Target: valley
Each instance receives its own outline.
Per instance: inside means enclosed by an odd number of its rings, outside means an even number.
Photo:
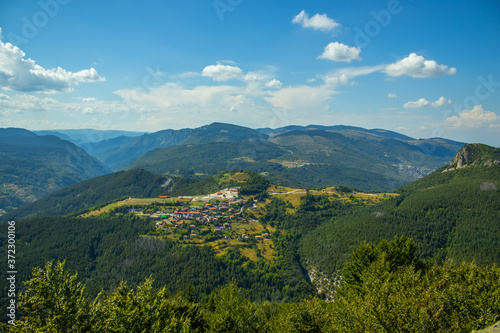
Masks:
[[[500,154],[497,148],[476,144],[463,146],[447,164],[425,176],[430,167],[391,162],[398,173],[410,175],[417,180],[393,191],[368,191],[345,185],[377,178],[391,186],[395,185],[394,175],[373,176],[382,165],[370,164],[350,167],[345,156],[333,154],[340,149],[333,145],[324,157],[311,143],[333,134],[314,132],[300,152],[296,141],[292,154],[270,142],[227,142],[197,145],[182,146],[153,150],[145,156],[150,170],[168,170],[157,173],[136,167],[88,179],[53,192],[38,200],[2,214],[2,222],[16,220],[16,253],[23,263],[18,272],[19,281],[28,281],[33,268],[38,267],[46,260],[62,262],[85,283],[85,298],[95,299],[101,290],[108,294],[121,288],[124,280],[134,289],[150,283],[152,289],[163,288],[173,295],[189,291],[190,301],[208,307],[214,296],[227,288],[237,288],[240,301],[259,307],[269,301],[283,315],[288,308],[317,306],[323,311],[332,307],[335,315],[357,308],[370,308],[371,304],[359,290],[371,290],[369,286],[384,281],[386,287],[399,288],[400,275],[406,281],[416,274],[424,274],[428,280],[417,280],[412,288],[434,288],[423,284],[441,274],[460,269],[454,262],[475,262],[465,268],[496,276],[495,265],[500,257],[496,244],[499,234]],[[352,179],[335,185],[319,180],[317,171],[324,177],[330,172],[338,178]],[[487,293],[495,292],[495,283],[481,276],[477,283],[487,283]],[[300,186],[308,178],[325,186]],[[257,172],[239,167],[258,165]],[[336,318],[331,327],[344,327]],[[315,313],[315,321],[327,318]],[[453,293],[442,285],[442,292]],[[338,159],[333,165],[328,158]],[[3,305],[7,300],[4,296],[0,301]],[[308,163],[313,157],[318,163]],[[249,154],[250,147],[258,149]],[[28,289],[22,285],[21,294]],[[217,171],[225,166],[233,168]],[[1,246],[8,246],[0,238]],[[291,175],[302,175],[299,180]]]
[[[291,126],[274,129],[254,129],[223,123],[213,123],[199,128],[176,130],[164,130],[153,133],[114,131],[78,130],[43,131],[33,132],[16,128],[0,129],[0,149],[2,164],[0,168],[0,208],[6,212],[35,201],[58,190],[90,178],[124,170],[143,169],[153,173],[185,178],[198,181],[224,170],[249,170],[266,175],[272,182],[282,186],[313,189],[340,185],[357,188],[362,191],[391,191],[414,181],[445,165],[465,143],[436,138],[417,140],[391,131],[345,126]]]
[[[128,214],[154,222],[155,230],[146,235],[162,239],[166,239],[178,244],[202,246],[208,246],[213,249],[215,254],[219,256],[225,255],[230,250],[236,249],[242,255],[252,261],[264,260],[268,265],[277,259],[277,253],[271,235],[276,232],[281,233],[286,233],[286,229],[279,229],[259,222],[259,218],[266,214],[266,206],[271,202],[271,198],[275,198],[286,203],[287,214],[295,213],[306,195],[323,196],[329,200],[344,203],[359,203],[363,205],[374,205],[399,195],[394,193],[365,193],[341,187],[333,187],[320,190],[308,190],[271,185],[258,195],[262,200],[255,200],[256,195],[239,196],[240,187],[222,188],[216,192],[204,195],[192,196],[181,196],[172,197],[165,195],[154,198],[136,198],[130,197],[84,213],[79,217],[88,218],[110,213],[119,214]],[[250,178],[249,173],[241,172],[221,172],[221,184],[231,183],[238,184],[244,183]]]

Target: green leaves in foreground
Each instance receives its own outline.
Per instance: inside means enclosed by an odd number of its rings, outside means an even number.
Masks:
[[[372,269],[368,270],[363,275],[365,282],[360,289],[349,289],[336,299],[332,307],[334,327],[341,330],[367,332],[470,332],[475,329],[483,328],[495,322],[500,316],[500,273],[499,268],[485,269],[472,264],[464,264],[457,266],[450,262],[441,267],[435,266],[424,272],[412,266],[403,267],[394,272],[388,272],[381,262],[377,262]]]
[[[36,267],[32,272],[33,278],[26,282],[27,291],[19,296],[19,308],[23,314],[23,321],[17,323],[13,332],[81,332],[88,331],[90,322],[90,307],[85,298],[84,293],[85,288],[77,279],[77,274],[71,276],[69,271],[64,271],[64,262],[59,262],[55,265],[50,262],[45,262],[45,270]]]
[[[345,277],[343,285],[336,293],[337,297],[331,307],[333,327],[341,331],[378,332],[470,332],[493,323],[500,318],[500,269],[495,266],[488,268],[479,267],[474,263],[457,265],[450,261],[441,266],[435,265],[429,268],[415,256],[413,241],[404,237],[397,237],[389,242],[382,240],[376,245],[370,244],[361,244],[342,271]]]
[[[277,332],[468,332],[487,327],[500,319],[500,269],[496,267],[480,267],[473,263],[456,264],[450,261],[430,267],[416,256],[413,241],[404,237],[397,237],[390,241],[383,240],[376,244],[361,244],[344,267],[342,285],[335,293],[335,300],[330,303],[316,298],[295,303],[272,304],[268,302],[261,304],[251,302],[242,296],[239,289],[233,284],[220,288],[209,296],[206,302],[198,302],[194,297],[192,287],[187,287],[185,295],[170,296],[164,288],[153,290],[151,278],[134,289],[122,283],[110,294],[101,293],[91,304],[84,298],[84,286],[77,282],[77,277],[64,270],[64,263],[46,263],[45,270],[34,269],[33,278],[26,283],[28,290],[20,297],[19,308],[24,317],[12,327],[6,327],[12,332]]]

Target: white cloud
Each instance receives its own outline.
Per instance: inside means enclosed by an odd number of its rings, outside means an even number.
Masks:
[[[326,111],[329,107],[327,103],[335,92],[329,87],[325,85],[316,87],[303,85],[299,86],[286,87],[276,91],[272,91],[269,97],[263,98],[274,107],[280,109],[291,110],[300,113],[315,112]]]
[[[361,47],[350,47],[341,43],[337,42],[332,42],[326,46],[323,53],[317,58],[321,59],[325,59],[334,61],[345,62],[349,63],[354,60],[361,60],[359,55],[361,51]]]
[[[338,73],[340,74],[328,75],[323,77],[325,84],[332,86],[336,86],[347,85],[352,84],[352,83],[349,76],[343,73]]]
[[[425,58],[412,52],[409,56],[397,62],[387,66],[384,71],[388,76],[397,77],[405,75],[417,78],[421,78],[438,77],[446,75],[452,75],[456,73],[456,68],[449,68],[445,65],[439,65],[435,60],[425,60]]]
[[[471,110],[465,110],[456,116],[446,118],[447,123],[454,127],[467,128],[476,128],[483,127],[485,124],[492,125],[491,123],[499,120],[499,117],[493,112],[483,110],[482,105],[477,105]]]
[[[205,67],[201,73],[201,75],[207,77],[211,77],[215,81],[221,82],[228,81],[233,79],[248,82],[255,82],[264,81],[268,80],[272,78],[272,74],[275,70],[275,68],[270,66],[263,70],[255,71],[244,74],[243,70],[237,66],[225,65],[219,61],[216,65],[210,65]]]
[[[254,124],[271,126],[269,122],[273,120],[272,113],[278,110],[285,112],[294,118],[301,117],[310,121],[311,114],[321,113],[328,109],[331,96],[336,92],[330,87],[325,85],[313,87],[307,85],[288,87],[282,87],[282,83],[278,79],[267,81],[267,88],[265,82],[258,81],[248,81],[245,86],[237,85],[227,85],[186,87],[180,83],[168,83],[146,90],[142,89],[123,89],[114,92],[123,99],[125,104],[134,111],[142,108],[159,110],[154,116],[144,116],[140,127],[160,128],[174,122],[179,126],[193,127],[202,125],[223,119],[227,122]]]
[[[80,108],[82,109],[80,110],[82,114],[87,115],[97,114],[101,113],[97,110],[93,108],[89,107],[82,107],[84,108]]]
[[[25,94],[16,95],[11,97],[0,93],[0,110],[5,110],[6,113],[17,113],[21,111],[32,111],[37,112],[50,110],[59,103],[56,100],[51,98],[43,98],[41,99],[31,95]]]
[[[432,107],[440,107],[453,104],[454,103],[450,100],[452,99],[446,99],[445,97],[441,96],[439,99],[434,102],[433,102],[429,105]]]
[[[388,93],[387,98],[393,99],[398,98],[398,95],[395,93]]]
[[[83,102],[92,102],[97,101],[97,99],[92,97],[85,98],[83,97],[78,97],[80,98],[76,98]]]
[[[410,101],[404,104],[403,107],[406,109],[410,108],[412,109],[424,107],[431,105],[429,104],[431,103],[424,98],[422,98],[416,101]]]
[[[491,124],[487,127],[490,129],[494,131],[500,131],[500,124]]]
[[[329,74],[319,76],[326,84],[331,86],[350,85],[355,84],[350,80],[356,77],[361,76],[368,75],[382,70],[386,65],[379,65],[377,66],[349,67],[344,68],[328,73]]]
[[[259,71],[255,72],[250,72],[246,74],[243,78],[243,81],[262,81],[270,79],[270,77],[268,73],[264,71]]]
[[[278,89],[282,88],[283,85],[282,82],[276,79],[274,79],[266,83],[266,87],[273,89]]]
[[[241,87],[225,85],[213,86],[197,86],[190,89],[185,87],[178,83],[167,83],[157,87],[153,88],[147,91],[131,89],[124,89],[113,92],[124,99],[127,105],[134,109],[141,107],[152,108],[156,108],[165,111],[177,111],[199,109],[213,110],[218,109],[228,109],[232,106],[237,106],[246,101],[242,98],[245,88]]]
[[[328,18],[326,14],[316,14],[311,18],[303,9],[300,13],[293,18],[292,23],[299,24],[303,26],[301,27],[307,28],[311,28],[315,30],[318,30],[326,32],[332,32],[341,27],[341,24],[337,22],[332,19]]]
[[[10,90],[30,92],[62,92],[71,91],[71,87],[83,82],[93,82],[104,81],[105,79],[99,76],[97,72],[94,68],[87,69],[76,72],[66,71],[60,67],[51,69],[46,69],[41,66],[36,64],[32,59],[25,59],[25,53],[20,49],[10,43],[3,43],[0,38],[0,87]]]
[[[243,72],[239,67],[235,66],[225,65],[219,63],[216,65],[210,65],[205,67],[202,72],[202,76],[211,77],[215,81],[227,81],[232,79],[236,79],[240,80],[244,78]]]
[[[441,96],[439,99],[434,102],[430,102],[428,101],[424,98],[422,98],[417,101],[409,101],[402,106],[406,109],[413,109],[425,107],[440,107],[453,104],[451,103],[453,102],[449,99],[444,98],[446,97]]]

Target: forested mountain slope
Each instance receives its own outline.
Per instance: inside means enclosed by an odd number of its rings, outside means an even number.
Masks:
[[[133,138],[125,137],[121,137],[103,141],[95,144],[92,148],[91,154],[115,171],[122,169],[144,154],[154,149],[169,147],[180,145],[194,145],[221,142],[241,142],[251,140],[257,140],[261,138],[266,138],[267,136],[248,128],[234,125],[218,123],[208,125],[193,129],[169,130],[164,130],[149,134]]]
[[[31,202],[59,189],[93,177],[101,176],[111,171],[94,158],[89,155],[82,149],[74,144],[54,136],[39,136],[32,132],[22,129],[9,128],[0,130],[0,185],[0,209],[11,210],[24,204]]]
[[[111,201],[131,196],[136,197],[155,197],[170,194],[177,189],[185,187],[196,181],[193,180],[160,176],[141,169],[135,169],[127,171],[122,171],[90,179],[59,190],[44,197],[39,200],[21,207],[1,217],[3,221],[19,219],[29,217],[54,216],[71,214],[83,210]]]
[[[451,164],[440,169],[428,176],[399,190],[401,196],[372,207],[366,207],[347,217],[334,219],[324,224],[309,234],[302,240],[301,251],[302,256],[331,274],[340,269],[352,250],[362,241],[377,241],[381,238],[389,238],[399,234],[414,238],[421,257],[438,261],[449,258],[459,261],[475,261],[479,264],[486,265],[500,262],[500,168],[499,149],[483,145],[467,145],[456,154]]]

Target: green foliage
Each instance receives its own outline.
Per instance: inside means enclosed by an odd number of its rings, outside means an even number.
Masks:
[[[122,282],[110,295],[100,294],[93,306],[93,324],[92,331],[97,332],[115,332],[119,333],[138,332],[199,332],[203,331],[205,324],[200,307],[191,301],[179,296],[174,297],[170,296],[165,287],[153,292],[153,283],[152,279],[147,279],[144,283],[132,289]]]
[[[265,332],[268,326],[267,319],[264,312],[258,306],[242,296],[241,292],[236,285],[232,283],[219,289],[211,294],[207,302],[206,307],[208,311],[207,315],[210,332]]]
[[[333,323],[330,314],[331,308],[330,304],[316,298],[309,300],[304,300],[298,303],[283,304],[277,313],[272,317],[270,319],[271,332],[284,333],[302,333],[309,332],[313,333],[328,332],[332,332]]]
[[[424,268],[424,263],[417,258],[414,241],[403,236],[397,237],[388,242],[385,238],[380,240],[376,246],[370,243],[361,243],[352,254],[350,260],[346,263],[341,271],[342,279],[345,285],[354,288],[359,287],[364,284],[363,277],[363,273],[372,265],[380,261],[382,266],[387,266],[389,272],[393,272],[402,267],[414,265],[417,270]]]
[[[401,267],[392,272],[386,262],[379,260],[362,272],[363,284],[353,288],[346,282],[338,292],[332,310],[337,327],[341,331],[386,332],[470,332],[475,329],[480,329],[492,324],[500,318],[500,306],[498,301],[500,294],[500,271],[497,267],[481,268],[473,264],[454,265],[451,261],[442,266],[435,266],[426,271],[420,270],[411,265]]]
[[[52,262],[45,262],[45,270],[36,267],[33,271],[33,278],[24,283],[27,288],[26,292],[20,295],[18,309],[23,313],[23,317],[22,321],[16,321],[15,331],[26,332],[81,332],[88,331],[90,327],[90,312],[89,305],[84,295],[84,286],[78,282],[77,274],[71,276],[69,272],[64,270],[64,262],[59,262],[54,266]]]
[[[249,179],[241,185],[239,192],[242,195],[251,195],[255,194],[264,193],[268,189],[271,184],[269,180],[262,176],[254,172],[244,171],[250,175]]]
[[[327,302],[316,298],[306,299],[296,303],[257,303],[249,301],[233,282],[219,288],[202,301],[197,301],[192,287],[188,286],[185,292],[173,297],[164,286],[156,290],[150,277],[133,289],[123,282],[110,293],[102,293],[90,303],[85,299],[82,285],[64,269],[64,263],[46,263],[45,270],[36,268],[18,307],[24,311],[24,317],[13,326],[1,325],[6,330],[12,332],[212,332],[270,332],[274,333],[297,332],[462,332],[466,333],[489,326],[500,319],[500,270],[497,266],[481,267],[473,263],[455,264],[449,260],[442,265],[425,266],[415,254],[411,239],[401,237],[388,241],[382,240],[377,244],[361,244],[343,270],[346,275],[353,271],[360,279],[343,279],[333,302]]]

